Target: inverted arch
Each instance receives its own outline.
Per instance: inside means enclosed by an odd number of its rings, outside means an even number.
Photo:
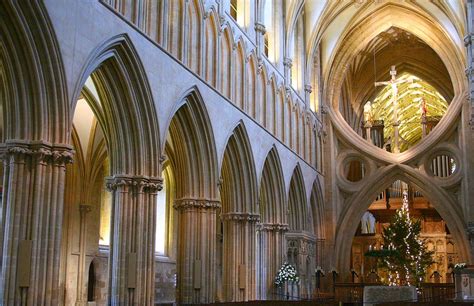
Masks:
[[[257,213],[256,203],[257,195],[257,183],[255,165],[248,135],[243,122],[240,121],[229,138],[227,144],[224,154],[222,165],[221,176],[222,180],[220,192],[222,201],[222,213],[237,212]]]
[[[41,2],[29,1],[0,1],[0,63],[2,86],[0,97],[4,104],[4,139],[16,139],[41,140],[51,143],[67,143],[70,136],[66,133],[67,129],[69,109],[67,103],[67,86],[65,80],[63,64],[58,44],[46,10]],[[39,29],[41,29],[41,35],[37,35]]]
[[[186,198],[190,196],[213,200],[218,198],[217,190],[218,174],[217,157],[214,138],[210,120],[200,93],[195,86],[186,92],[185,96],[178,105],[178,109],[174,114],[168,128],[168,134],[166,148],[166,153],[171,162],[176,177],[176,181],[181,183],[176,185],[176,195],[177,199]]]
[[[288,218],[289,222],[289,229],[293,231],[310,231],[310,223],[308,219],[306,194],[304,183],[304,181],[299,163],[298,163],[295,168],[290,182],[290,186],[288,196],[288,202],[289,214]]]
[[[427,179],[409,166],[399,165],[392,165],[384,168],[372,175],[361,190],[353,196],[351,201],[346,205],[336,226],[335,245],[336,264],[340,270],[348,271],[350,262],[350,251],[351,245],[346,242],[354,236],[358,223],[353,221],[360,219],[378,193],[394,181],[401,180],[416,185],[427,199],[431,202],[440,215],[446,222],[454,239],[459,247],[461,260],[470,260],[469,241],[466,234],[465,223],[462,216],[461,208],[457,204],[445,191],[433,184],[430,184]]]
[[[77,83],[70,108],[74,109],[79,95],[88,77],[91,77],[98,92],[100,101],[95,100],[91,107],[96,115],[104,131],[111,156],[111,173],[130,174],[156,177],[160,175],[160,165],[159,160],[160,152],[159,129],[154,102],[145,72],[134,46],[126,34],[122,34],[113,37],[104,42],[92,52],[82,70],[81,76]],[[71,123],[73,113],[71,113]]]
[[[283,173],[279,156],[275,147],[272,147],[268,154],[263,167],[260,185],[259,199],[261,222],[264,223],[276,223],[287,224],[285,187]]]
[[[324,99],[332,106],[328,111],[336,129],[348,142],[364,151],[365,154],[373,156],[375,159],[390,162],[403,162],[418,157],[421,153],[435,144],[436,140],[452,126],[459,113],[467,92],[467,83],[463,74],[465,53],[453,41],[440,26],[430,21],[428,17],[417,11],[394,3],[388,3],[375,11],[370,18],[366,18],[351,26],[351,31],[346,31],[337,43],[324,74],[325,84],[329,84]],[[454,97],[447,112],[434,131],[421,142],[401,154],[392,154],[369,144],[351,129],[338,110],[340,93],[347,68],[361,48],[382,32],[392,27],[397,27],[418,37],[434,50],[442,60],[450,76],[453,87]],[[416,21],[417,27],[409,26]],[[343,130],[348,132],[342,134]]]

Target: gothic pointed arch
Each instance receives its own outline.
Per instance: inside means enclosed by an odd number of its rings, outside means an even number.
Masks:
[[[219,89],[222,94],[229,99],[232,99],[231,92],[232,85],[231,79],[232,63],[234,44],[234,40],[232,31],[230,25],[227,24],[220,32],[220,80]]]
[[[195,86],[187,91],[177,105],[177,110],[174,114],[169,125],[165,148],[166,155],[169,160],[176,181],[174,207],[178,212],[177,286],[178,290],[177,301],[181,303],[212,303],[216,296],[216,249],[217,213],[221,207],[218,194],[218,166],[213,132],[209,117],[200,93]],[[196,293],[195,288],[196,283],[200,283],[200,290]],[[201,272],[195,274],[196,269]]]
[[[245,52],[245,44],[242,37],[237,41],[236,48],[234,64],[234,91],[233,100],[234,104],[242,110],[244,110],[245,90],[245,74],[246,76],[245,70],[246,62],[245,57],[246,59]]]
[[[377,195],[394,181],[401,180],[405,182],[414,184],[431,203],[441,216],[446,222],[454,239],[459,246],[460,256],[462,260],[471,260],[470,256],[468,241],[465,229],[465,222],[460,208],[452,198],[441,188],[427,181],[427,179],[410,167],[402,165],[388,166],[371,176],[371,179],[367,181],[363,188],[352,197],[349,203],[345,206],[337,223],[335,237],[335,244],[336,264],[341,270],[348,270],[350,253],[350,244],[344,243],[343,240],[352,238],[358,225],[357,222],[352,222],[355,219],[359,220]]]
[[[0,43],[0,76],[1,85],[0,96],[3,106],[4,128],[3,139],[11,139],[40,140],[52,143],[68,143],[67,131],[69,110],[67,102],[67,89],[62,59],[54,31],[43,3],[24,1],[19,2],[1,1],[0,6],[0,34],[1,38]],[[38,29],[42,29],[41,35],[36,35]]]
[[[104,132],[111,157],[111,172],[120,174],[131,173],[153,177],[158,177],[160,172],[159,155],[160,150],[159,129],[154,102],[144,69],[133,45],[126,35],[118,35],[107,40],[92,52],[83,68],[81,77],[77,83],[71,108],[74,109],[78,97],[89,75],[97,89],[99,99],[91,101],[91,107],[98,119]],[[130,131],[124,134],[123,131]]]
[[[211,8],[206,14],[204,29],[204,48],[203,53],[209,55],[209,58],[217,58],[217,40],[219,29],[218,22],[219,18],[217,13],[214,8]],[[210,84],[216,88],[217,86],[217,65],[216,61],[209,60],[204,62],[204,69],[203,76],[206,81]]]
[[[318,177],[313,183],[311,191],[310,200],[311,215],[313,229],[311,231],[313,232],[317,239],[323,240],[326,238],[325,225],[324,227],[325,221],[325,204],[323,200],[323,195],[321,185]]]
[[[201,95],[197,87],[193,87],[185,92],[169,124],[167,142],[165,151],[172,164],[175,174],[176,180],[183,183],[177,186],[176,194],[177,198],[184,198],[190,195],[198,196],[203,198],[212,199],[217,199],[217,184],[218,174],[216,152],[212,127]]]
[[[261,177],[259,194],[260,198],[259,202],[261,221],[263,223],[276,223],[287,224],[286,215],[286,200],[284,178],[280,160],[277,148],[273,147],[272,148],[267,155],[263,168]]]
[[[259,219],[257,203],[257,182],[253,154],[244,124],[241,120],[233,131],[227,143],[222,163],[220,192],[222,205],[221,213],[222,235],[221,252],[222,260],[218,260],[218,265],[222,263],[218,272],[222,273],[222,290],[225,301],[246,301],[255,299],[255,289],[256,277],[254,273],[255,269],[256,223]],[[243,290],[236,281],[241,273],[241,282],[246,284]],[[244,276],[241,271],[245,271]]]
[[[198,0],[194,0],[190,1],[186,1],[187,11],[186,33],[187,39],[185,40],[186,50],[186,66],[198,74],[202,73],[201,72],[201,46],[202,40],[203,14],[203,6],[202,1]]]
[[[255,165],[250,143],[244,123],[240,121],[233,131],[228,140],[223,159],[221,173],[222,182],[220,187],[220,191],[222,202],[222,213],[241,212],[256,214],[257,212],[256,202],[258,192]]]
[[[290,231],[311,231],[310,227],[310,223],[308,219],[307,205],[306,194],[303,177],[299,163],[298,163],[294,170],[291,178],[289,191],[288,196],[288,222]]]

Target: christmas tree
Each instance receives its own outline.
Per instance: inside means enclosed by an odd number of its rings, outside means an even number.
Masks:
[[[423,280],[429,266],[434,263],[432,259],[433,252],[428,251],[424,243],[420,238],[421,226],[421,221],[410,218],[408,203],[408,194],[406,190],[403,193],[403,204],[401,208],[397,210],[389,226],[383,230],[382,236],[383,240],[383,247],[379,250],[369,250],[365,255],[379,258],[379,267],[387,271],[389,285],[415,285],[417,288]]]

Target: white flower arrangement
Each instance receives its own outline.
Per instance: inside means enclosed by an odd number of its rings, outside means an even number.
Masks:
[[[454,271],[459,271],[465,268],[466,268],[467,264],[465,263],[456,263],[453,268]]]
[[[275,282],[276,287],[280,287],[287,281],[299,282],[299,278],[295,267],[286,262],[284,263],[283,263],[277,274],[275,278]]]

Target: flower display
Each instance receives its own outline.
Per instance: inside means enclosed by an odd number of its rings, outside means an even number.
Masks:
[[[299,282],[299,278],[295,267],[286,262],[284,263],[283,263],[277,274],[275,278],[275,282],[276,287],[281,287],[287,281]]]

